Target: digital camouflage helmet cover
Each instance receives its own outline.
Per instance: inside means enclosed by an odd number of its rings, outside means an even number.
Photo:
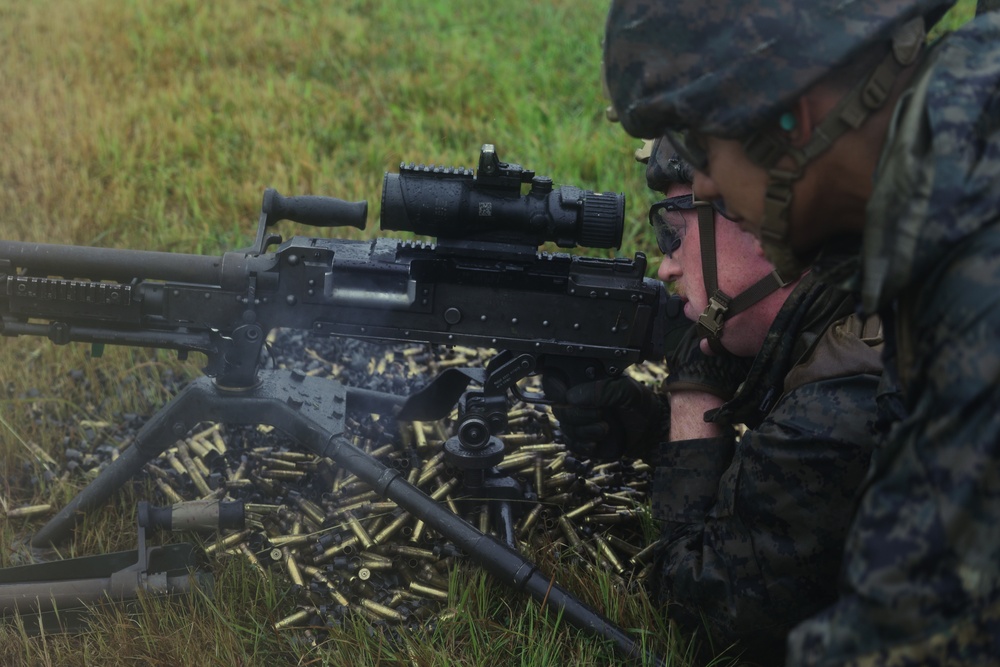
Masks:
[[[618,119],[629,133],[644,138],[666,136],[677,151],[698,170],[707,170],[707,157],[702,143],[694,133],[741,140],[748,158],[768,171],[768,182],[758,234],[766,254],[781,276],[800,274],[814,256],[803,256],[791,246],[789,219],[793,187],[807,165],[833,145],[845,133],[858,128],[887,104],[898,76],[917,62],[925,39],[925,23],[936,21],[956,0],[890,0],[862,2],[846,0],[674,0],[615,0],[607,18],[603,63],[606,88]],[[862,75],[817,125],[805,145],[793,147],[786,134],[774,131],[777,118],[790,109],[797,98],[827,74],[880,41],[887,48],[878,65]]]
[[[605,80],[614,110],[627,132],[639,138],[655,138],[668,129],[694,129],[704,134],[737,139],[746,137],[780,114],[802,93],[832,69],[844,63],[872,42],[889,39],[894,28],[914,17],[925,16],[930,26],[957,0],[727,0],[614,0],[607,18],[604,45]]]

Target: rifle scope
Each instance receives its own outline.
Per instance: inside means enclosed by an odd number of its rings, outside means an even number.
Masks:
[[[620,193],[597,193],[566,185],[554,188],[551,178],[540,176],[518,165],[500,162],[493,145],[484,143],[481,151],[477,176],[470,169],[401,164],[399,174],[386,172],[383,185],[381,224],[383,230],[407,231],[440,239],[497,242],[536,247],[549,240],[561,247],[619,248],[621,244],[626,196]],[[531,183],[529,193],[521,195],[521,184]]]

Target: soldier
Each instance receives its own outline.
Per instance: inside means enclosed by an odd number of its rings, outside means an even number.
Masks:
[[[803,267],[828,240],[848,233],[862,237],[861,266],[857,276],[863,313],[881,313],[886,329],[884,397],[899,389],[899,416],[876,451],[861,503],[849,533],[838,602],[791,632],[788,664],[994,664],[1000,654],[1000,339],[1000,59],[1000,14],[984,14],[935,44],[925,45],[924,28],[933,25],[954,0],[881,0],[856,4],[833,0],[732,0],[728,2],[615,0],[607,19],[605,45],[606,82],[622,125],[635,137],[667,136],[695,165],[694,189],[702,198],[724,199],[727,210],[758,236],[778,268]],[[854,418],[849,411],[830,405],[844,420]]]
[[[686,316],[700,321],[670,359],[666,398],[627,378],[579,385],[567,392],[569,406],[554,409],[574,449],[596,457],[641,456],[655,465],[652,493],[654,518],[663,530],[656,553],[655,595],[663,604],[676,603],[668,614],[690,632],[707,630],[716,651],[738,642],[744,657],[766,665],[781,663],[789,628],[831,603],[855,496],[866,471],[874,444],[875,395],[881,371],[881,332],[876,318],[866,323],[853,314],[854,296],[808,273],[789,282],[778,279],[755,238],[707,204],[692,199],[689,168],[664,150],[655,151],[646,170],[649,186],[668,195],[652,207],[649,215],[664,257],[658,274],[684,296]],[[822,260],[830,276],[854,271],[857,255],[829,252]],[[614,424],[623,425],[626,449],[611,449]],[[847,421],[826,408],[834,404],[856,415]],[[737,423],[749,429],[737,440]]]

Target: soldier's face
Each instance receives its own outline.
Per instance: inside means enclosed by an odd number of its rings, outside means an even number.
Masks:
[[[703,171],[696,171],[693,185],[695,197],[709,202],[720,198],[725,202],[726,210],[730,217],[740,225],[741,229],[759,237],[764,211],[764,195],[766,191],[768,175],[765,170],[751,161],[746,154],[740,141],[707,136],[701,139],[705,146],[707,161]]]
[[[673,282],[675,291],[685,300],[684,315],[695,322],[707,306],[709,298],[705,284],[700,244],[700,232],[696,210],[679,212],[683,228],[678,230],[682,242],[670,255],[664,257],[658,271],[658,277],[665,282]],[[772,271],[773,267],[766,261],[756,239],[722,216],[715,212],[716,250],[719,288],[731,297],[740,293]],[[758,351],[763,340],[757,338],[757,332],[767,330],[771,322],[762,322],[760,326],[746,326],[761,317],[759,309],[754,306],[726,321],[721,340],[723,346],[731,352],[741,356],[752,356]],[[666,192],[668,198],[690,193],[691,189],[686,185],[671,185]],[[702,347],[707,351],[707,343]]]
[[[817,177],[821,172],[813,162],[807,167],[804,176],[793,183],[791,204],[787,212],[788,228],[786,240],[767,239],[762,237],[766,196],[770,178],[768,172],[749,158],[741,141],[704,137],[707,159],[703,171],[696,171],[694,178],[694,194],[700,199],[710,200],[723,199],[728,214],[744,230],[763,240],[765,253],[772,257],[779,257],[789,248],[797,255],[809,257],[832,235],[841,231],[842,215],[836,214],[842,202],[825,200],[816,195],[826,191],[816,187]],[[787,154],[777,164],[775,168],[793,170],[797,167]]]

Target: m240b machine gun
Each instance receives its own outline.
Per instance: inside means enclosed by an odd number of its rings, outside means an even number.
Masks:
[[[504,457],[501,436],[506,426],[507,392],[519,392],[517,381],[540,372],[564,385],[619,374],[632,363],[663,357],[664,336],[687,323],[659,282],[645,278],[646,257],[608,259],[537,251],[540,244],[610,248],[621,243],[625,196],[561,186],[518,165],[501,162],[491,144],[483,145],[477,170],[406,165],[384,177],[381,228],[435,236],[436,244],[381,237],[370,241],[296,237],[283,241],[271,228],[282,219],[320,227],[366,227],[367,203],[312,196],[288,197],[266,190],[253,248],[214,256],[0,241],[0,334],[43,336],[58,344],[79,342],[164,348],[205,354],[205,376],[192,382],[140,430],[134,443],[32,538],[41,547],[66,538],[80,514],[100,505],[147,463],[202,421],[275,425],[317,455],[328,456],[449,539],[503,581],[561,609],[571,622],[609,638],[630,655],[640,654],[632,638],[552,583],[508,544],[483,533],[441,507],[387,466],[354,447],[343,435],[348,411],[392,412],[401,420],[439,420],[460,404],[458,434],[445,445],[450,461],[487,487],[490,469]],[[267,367],[264,347],[268,332],[278,327],[373,340],[454,344],[499,350],[485,369],[449,369],[411,397],[390,396]],[[541,402],[542,395],[520,395]],[[482,390],[466,389],[473,380]]]

